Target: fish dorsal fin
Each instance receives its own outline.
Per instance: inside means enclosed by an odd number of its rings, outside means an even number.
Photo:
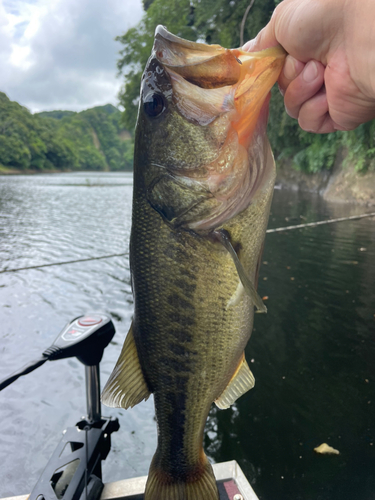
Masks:
[[[218,237],[219,240],[228,251],[231,256],[236,267],[236,269],[242,284],[246,292],[250,297],[257,308],[259,312],[263,313],[267,312],[267,309],[259,295],[250,279],[247,275],[245,270],[238,257],[236,252],[231,243],[226,231],[222,230],[218,230],[213,233]]]
[[[230,407],[239,397],[249,390],[253,388],[255,384],[255,380],[253,375],[246,361],[244,353],[243,354],[239,364],[235,373],[227,386],[219,398],[215,400],[215,405],[221,409],[226,409]]]
[[[134,339],[132,327],[131,326],[123,346],[121,353],[114,369],[102,393],[102,403],[111,407],[119,407],[127,409],[134,406],[143,400],[147,400],[150,394],[150,392],[148,388],[142,372]]]

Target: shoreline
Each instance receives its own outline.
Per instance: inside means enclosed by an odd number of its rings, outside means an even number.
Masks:
[[[0,176],[3,175],[33,175],[55,173],[70,173],[73,171],[71,170],[63,170],[53,169],[44,171],[28,169],[26,170],[22,170],[0,166]]]
[[[38,170],[21,170],[2,167],[0,170],[0,176],[5,175],[3,176],[20,175],[39,175],[69,173],[132,173],[132,170],[114,170],[110,171],[100,170],[57,170],[59,169],[42,171]]]
[[[320,195],[327,201],[338,203],[355,203],[360,205],[372,207],[375,206],[375,171],[369,171],[365,173],[360,173],[355,171],[354,165],[349,163],[344,166],[345,157],[342,151],[337,156],[332,170],[323,170],[314,174],[309,174],[293,169],[291,165],[291,160],[282,161],[277,163],[276,185],[283,189],[289,189],[295,191],[302,191],[316,193]]]

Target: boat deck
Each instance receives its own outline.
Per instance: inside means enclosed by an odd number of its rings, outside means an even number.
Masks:
[[[214,472],[216,477],[220,496],[220,500],[259,500],[242,471],[237,462],[234,460],[213,465]],[[100,500],[142,500],[146,482],[147,476],[141,476],[143,477],[133,478],[105,484],[104,488],[101,495]],[[8,497],[1,500],[27,500],[29,495],[21,495],[19,496]]]

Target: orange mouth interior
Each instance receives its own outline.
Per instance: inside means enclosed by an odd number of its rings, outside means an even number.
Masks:
[[[239,141],[247,150],[250,144],[252,135],[257,123],[262,108],[272,87],[276,81],[281,71],[285,57],[285,51],[280,47],[274,47],[261,52],[253,53],[244,52],[236,49],[232,51],[241,62],[241,74],[235,92],[235,105],[240,118],[231,124],[238,133]]]
[[[156,30],[154,50],[155,57],[166,67],[172,77],[175,97],[183,114],[188,118],[191,111],[191,102],[187,106],[186,101],[190,98],[193,103],[194,111],[193,119],[202,125],[206,125],[211,115],[211,121],[224,112],[235,111],[231,116],[232,125],[238,134],[239,143],[248,149],[262,108],[272,87],[280,74],[286,54],[283,48],[279,46],[253,53],[245,52],[239,49],[225,49],[218,45],[208,45],[184,40],[170,33],[164,28],[160,26]],[[198,121],[200,111],[207,121]]]

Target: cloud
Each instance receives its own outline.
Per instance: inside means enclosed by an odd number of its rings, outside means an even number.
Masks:
[[[141,0],[47,0],[0,0],[0,90],[6,93],[10,99],[18,101],[34,112],[43,110],[60,109],[79,110],[105,103],[117,103],[117,93],[122,81],[116,78],[116,63],[121,45],[113,39],[141,20],[142,12]]]

